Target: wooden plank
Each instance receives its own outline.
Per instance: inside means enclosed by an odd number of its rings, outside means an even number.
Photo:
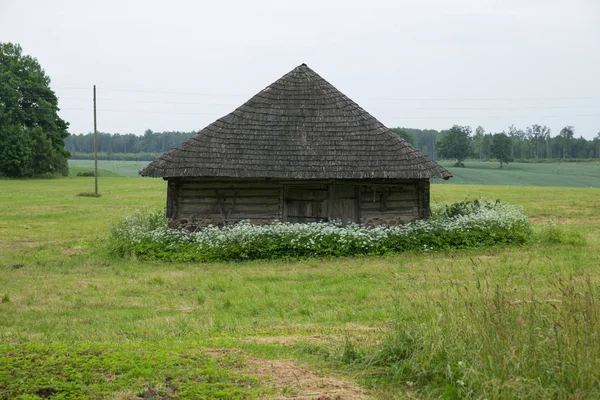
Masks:
[[[387,205],[386,210],[391,211],[396,210],[400,210],[414,207],[418,206],[416,200],[394,201],[389,201],[389,199],[386,203]],[[381,202],[361,202],[361,210],[366,211],[382,211]]]
[[[178,201],[177,182],[172,180],[168,180],[167,185],[167,193],[166,216],[168,218],[176,218],[178,209]]]
[[[379,216],[392,216],[396,215],[401,216],[413,216],[418,219],[418,207],[414,207],[411,209],[407,209],[400,211],[393,211],[379,212],[367,211],[363,210],[362,217],[363,215],[363,219],[377,218]]]
[[[231,213],[242,213],[255,214],[266,213],[278,215],[279,209],[279,203],[268,205],[251,205],[237,204],[233,205],[221,204],[221,209],[224,215]],[[219,213],[219,206],[216,204],[183,204],[180,209],[180,213],[200,215],[200,214],[215,213]]]
[[[286,199],[285,201],[287,194],[287,187],[284,186],[282,189],[282,193],[281,202],[283,207],[282,220],[284,221],[288,221],[288,209]]]
[[[398,192],[394,193],[379,192],[375,192],[375,194],[371,193],[365,195],[364,193],[360,198],[361,202],[379,203],[382,195],[385,195],[388,202],[393,201],[417,201],[417,194],[415,193]]]
[[[345,184],[333,184],[329,186],[329,197],[331,204],[328,211],[329,220],[340,220],[344,222],[358,222],[358,213],[357,206],[358,208],[357,189],[355,185]]]
[[[275,213],[255,213],[251,214],[241,213],[232,213],[229,218],[228,222],[234,220],[238,220],[251,219],[249,220],[257,219],[278,220],[278,215],[275,211]]]
[[[430,197],[430,185],[429,180],[427,180],[423,182],[423,203],[424,213],[423,218],[428,218],[431,216]]]
[[[187,177],[185,178],[171,178],[184,182],[190,182],[207,184],[208,183],[215,183],[219,185],[261,184],[297,185],[300,184],[337,184],[372,185],[393,185],[414,184],[419,180],[413,179],[346,179],[342,180],[332,179],[305,179],[301,180],[295,179],[252,178],[238,178],[216,177]]]
[[[279,221],[280,219],[274,214],[253,214],[249,215],[239,214],[232,214],[226,221],[226,225],[230,225],[236,222],[244,220],[269,222],[274,221]],[[220,214],[209,214],[200,216],[195,214],[183,214],[179,219],[191,219],[194,217],[201,226],[205,226],[209,224],[217,225],[218,224],[222,224],[222,219]]]
[[[235,204],[265,204],[263,205],[279,204],[279,196],[272,196],[270,197],[255,197],[247,198],[241,197],[236,199]],[[180,199],[180,204],[217,204],[217,197],[185,197]],[[227,204],[231,204],[235,198],[231,197],[226,199],[223,203]]]
[[[206,197],[215,196],[216,191],[218,190],[220,194],[228,197],[237,195],[237,197],[249,197],[272,196],[279,196],[280,190],[279,188],[260,189],[237,189],[233,190],[225,189],[207,189],[187,188],[183,188],[179,190],[181,194],[187,196],[195,196]]]
[[[287,193],[286,200],[314,201],[322,201],[327,199],[327,190],[305,189],[293,188],[289,188]]]
[[[284,187],[281,187],[280,190],[278,202],[279,202],[279,213],[278,217],[280,220],[284,220],[286,213],[286,208],[284,199],[285,191]]]
[[[303,216],[319,218],[326,218],[326,202],[322,201],[308,201],[290,200],[286,201],[287,206],[287,210],[288,216],[293,216],[298,217]]]
[[[259,182],[253,182],[251,181],[247,182],[243,181],[231,182],[209,182],[187,181],[181,181],[182,187],[190,188],[209,189],[228,189],[232,190],[252,188],[279,188],[281,185],[275,182],[267,182],[263,181]]]
[[[292,183],[290,183],[286,185],[290,191],[297,190],[328,190],[328,185],[325,183],[314,183],[310,181],[295,181]]]

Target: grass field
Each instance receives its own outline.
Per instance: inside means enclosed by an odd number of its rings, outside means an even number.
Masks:
[[[98,167],[100,176],[111,176],[134,177],[140,177],[138,172],[150,163],[147,161],[120,161],[98,160]],[[82,171],[93,171],[94,167],[94,160],[68,160],[70,170],[69,173],[70,176],[76,176],[77,172]]]
[[[166,185],[163,180],[108,177],[100,181],[101,198],[77,197],[78,193],[90,191],[90,178],[72,178],[32,181],[0,180],[0,399],[25,398],[106,398],[129,399],[209,398],[391,398],[464,397],[435,374],[426,382],[393,379],[380,363],[363,361],[400,325],[410,332],[448,339],[442,328],[459,322],[475,328],[476,324],[458,309],[464,301],[477,303],[478,287],[506,288],[511,299],[502,302],[500,310],[518,310],[514,305],[536,299],[532,304],[549,304],[560,311],[569,298],[560,282],[576,282],[572,299],[579,299],[580,282],[590,282],[586,312],[597,313],[600,255],[600,188],[517,187],[472,185],[437,185],[432,188],[432,202],[452,202],[480,196],[524,205],[538,232],[550,217],[562,224],[567,231],[580,232],[588,241],[584,248],[567,244],[534,243],[524,248],[495,248],[483,251],[403,254],[395,256],[321,260],[199,264],[144,262],[134,259],[110,259],[102,250],[111,220],[139,208],[161,209],[164,205]],[[545,365],[535,380],[539,371],[524,360],[506,367],[506,376],[483,374],[501,361],[476,369],[453,382],[491,399],[508,395],[485,388],[509,387],[522,398],[588,398],[594,394],[596,364],[583,353],[541,356],[546,360],[566,359],[571,365]],[[544,321],[552,310],[539,307],[536,313],[500,326],[507,337],[516,336],[523,318]],[[449,341],[431,344],[449,350],[448,360],[461,360],[470,354]],[[571,327],[590,326],[582,338],[598,338],[599,326],[584,321],[597,321],[590,315]],[[562,374],[557,385],[545,371],[556,369]],[[539,343],[555,340],[543,333]],[[595,340],[587,353],[598,351]],[[578,318],[580,310],[568,313]]]
[[[453,178],[447,181],[434,179],[431,183],[452,184],[530,186],[592,187],[596,188],[600,187],[600,163],[513,163],[506,165],[503,169],[499,169],[499,163],[495,162],[467,161],[464,168],[455,168],[451,162],[441,162],[441,164],[453,174]],[[108,161],[100,160],[97,165],[100,170],[100,176],[114,176],[139,177],[138,171],[144,168],[149,163],[142,161]],[[93,170],[93,160],[69,160],[70,176],[75,176],[80,170]]]
[[[464,168],[453,167],[453,163],[443,162],[440,163],[454,175],[449,181],[432,180],[433,183],[486,185],[551,186],[574,187],[600,187],[600,163],[510,163],[500,170],[498,162],[484,162],[467,160]]]

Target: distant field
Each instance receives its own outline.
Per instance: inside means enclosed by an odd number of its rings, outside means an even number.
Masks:
[[[600,188],[600,163],[545,163],[541,164],[529,163],[510,163],[500,170],[498,162],[465,161],[465,168],[454,168],[452,163],[442,161],[440,164],[450,171],[454,176],[448,181],[432,180],[432,183],[484,185],[535,186],[589,187]]]
[[[511,163],[500,170],[498,162],[467,161],[464,168],[454,168],[450,162],[443,161],[439,163],[446,168],[454,175],[449,181],[433,179],[431,183],[514,186],[551,186],[574,187],[591,187],[596,188],[600,187],[600,163],[545,163],[541,164],[527,163]],[[107,161],[99,160],[98,169],[106,172],[100,172],[100,176],[113,176],[140,177],[138,172],[150,163],[146,161]],[[80,170],[93,170],[93,160],[68,160],[71,168],[70,175],[75,176]]]
[[[98,160],[98,169],[107,172],[103,175],[101,171],[99,176],[111,176],[134,177],[140,177],[138,172],[149,164],[149,161],[116,161]],[[89,171],[94,169],[94,160],[69,160],[70,176],[76,176],[77,172],[85,170]]]

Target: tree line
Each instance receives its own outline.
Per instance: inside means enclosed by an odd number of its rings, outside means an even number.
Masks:
[[[397,127],[391,129],[404,139],[434,160],[447,159],[456,159],[458,164],[468,158],[483,160],[498,160],[504,163],[516,160],[523,161],[539,161],[549,159],[600,159],[600,131],[592,141],[575,135],[575,128],[571,126],[564,127],[556,136],[552,137],[550,128],[535,124],[520,130],[512,124],[507,130],[497,133],[488,133],[480,125],[473,133],[470,127],[457,125],[447,130],[418,129]],[[97,133],[99,159],[126,160],[153,160],[163,153],[181,144],[197,133],[175,131],[155,132],[149,129],[143,135],[111,133]],[[88,159],[93,156],[94,137],[92,133],[71,135],[65,139],[66,150],[70,151],[73,158]]]
[[[456,125],[448,130],[424,130],[398,127],[391,129],[433,159],[438,160],[443,158],[456,160],[458,164],[470,157],[482,160],[497,160],[503,163],[514,160],[525,161],[539,161],[547,159],[600,159],[600,132],[591,140],[586,139],[582,136],[576,138],[574,126],[565,126],[556,136],[552,137],[550,127],[535,124],[522,129],[512,125],[502,132],[488,133],[483,127],[478,126],[473,134],[471,127]]]
[[[142,136],[131,133],[126,134],[98,132],[97,139],[98,151],[105,153],[163,153],[179,145],[193,136],[197,132],[184,132],[176,131],[154,132],[148,128]],[[65,139],[65,145],[67,150],[71,152],[90,153],[94,153],[94,137],[93,133],[71,135]]]

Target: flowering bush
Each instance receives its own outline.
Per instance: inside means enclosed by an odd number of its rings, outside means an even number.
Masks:
[[[524,244],[531,236],[531,227],[521,207],[484,200],[463,203],[459,206],[441,206],[436,208],[431,219],[427,221],[418,221],[399,226],[366,227],[355,224],[344,225],[338,222],[298,224],[276,222],[266,225],[253,225],[246,221],[227,227],[206,227],[196,232],[168,229],[163,213],[139,213],[125,217],[112,226],[109,247],[112,253],[119,256],[134,255],[143,258],[150,258],[174,261],[215,261],[336,256],[377,255],[418,250],[422,251],[485,247],[500,244]]]

